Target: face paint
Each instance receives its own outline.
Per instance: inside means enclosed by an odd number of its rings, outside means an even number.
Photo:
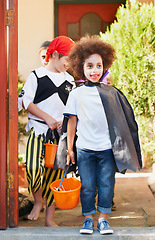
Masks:
[[[40,51],[40,57],[42,65],[45,66],[49,63],[45,61],[45,60],[47,49],[44,49]]]
[[[83,68],[85,77],[86,77],[86,80],[89,80],[93,82],[99,82],[99,81],[103,74],[103,64],[101,56],[97,54],[93,54],[91,55],[85,60]]]

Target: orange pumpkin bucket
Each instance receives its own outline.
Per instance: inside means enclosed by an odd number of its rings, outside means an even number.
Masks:
[[[63,180],[63,183],[61,187],[60,186],[60,191],[57,190],[60,183],[61,179],[57,180],[52,183],[51,183],[50,187],[53,192],[54,196],[55,202],[58,208],[66,210],[74,208],[78,205],[79,201],[79,198],[81,186],[82,186],[80,181],[72,177],[71,178],[67,178]]]
[[[54,144],[46,143],[45,146],[45,166],[52,168],[53,168],[54,163],[57,151],[58,145]]]

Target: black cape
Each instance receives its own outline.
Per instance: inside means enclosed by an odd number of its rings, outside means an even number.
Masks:
[[[109,130],[112,147],[113,152],[116,165],[117,171],[124,172],[128,169],[135,171],[138,169],[142,168],[142,160],[139,140],[138,133],[138,126],[135,120],[134,113],[132,108],[127,99],[122,92],[115,87],[99,83],[94,84],[88,81],[83,84],[90,86],[95,86],[97,89],[103,105],[107,119]],[[53,169],[61,168],[62,169],[66,169],[67,144],[67,125],[68,117],[66,115],[63,122],[62,134],[59,141],[57,153]],[[72,166],[69,171],[75,171],[76,166]],[[74,144],[75,157],[76,155],[76,149]]]

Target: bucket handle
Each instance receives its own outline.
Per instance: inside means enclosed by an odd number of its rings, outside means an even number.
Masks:
[[[66,174],[67,174],[68,168],[69,170],[70,165],[67,165],[67,167],[61,180],[57,190],[60,191],[60,188],[62,183],[64,179]]]
[[[46,142],[48,142],[52,144],[54,144],[54,140],[53,135],[53,133],[56,139],[58,145],[59,139],[60,138],[58,133],[57,130],[58,129],[51,130],[50,127],[47,131],[46,136]]]

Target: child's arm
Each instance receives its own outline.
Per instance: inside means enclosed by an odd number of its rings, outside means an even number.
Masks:
[[[75,163],[74,156],[73,147],[76,130],[77,122],[77,117],[72,115],[70,115],[69,118],[67,126],[67,145],[68,149],[67,158],[67,165],[69,165],[71,161],[71,164],[76,164]]]
[[[58,128],[58,122],[48,114],[43,111],[37,107],[34,103],[31,102],[28,107],[27,110],[32,114],[39,118],[44,120],[47,124],[49,127],[50,128],[53,130],[56,128]]]

